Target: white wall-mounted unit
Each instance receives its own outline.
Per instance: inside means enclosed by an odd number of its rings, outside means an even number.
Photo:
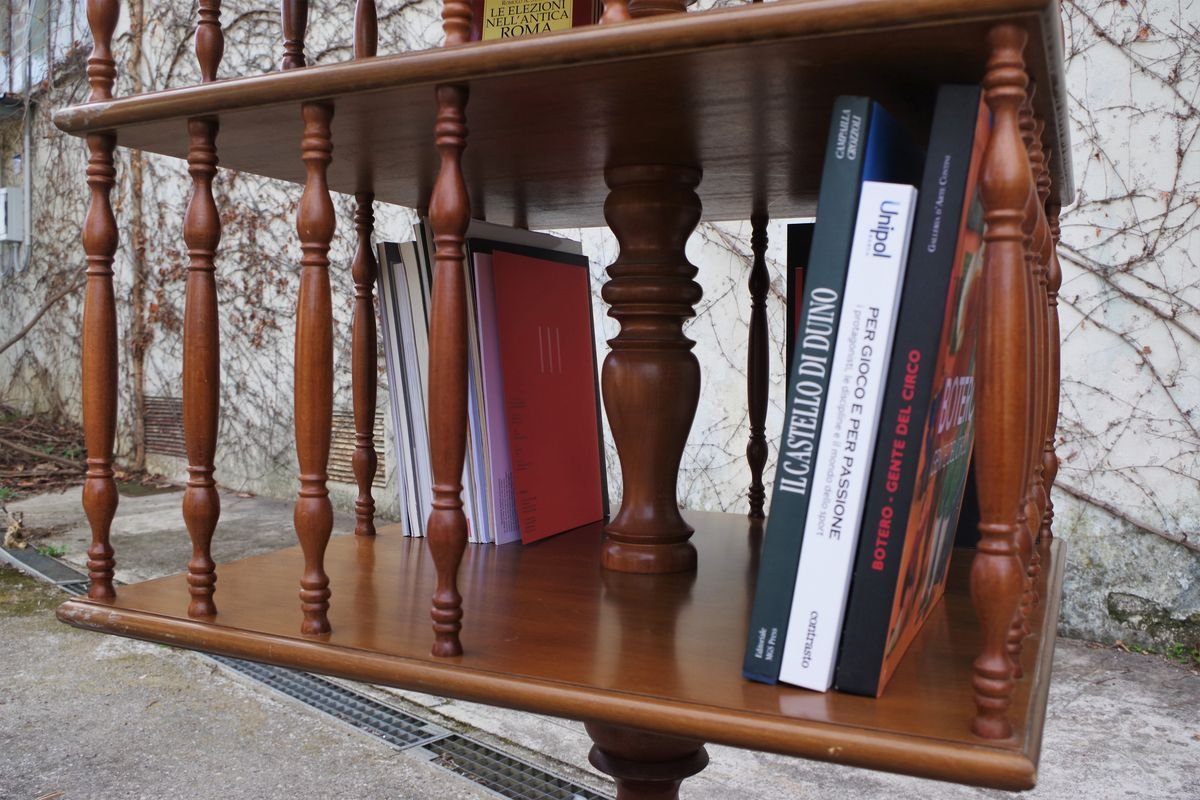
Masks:
[[[24,213],[22,189],[10,187],[0,189],[0,242],[22,242],[24,237]]]

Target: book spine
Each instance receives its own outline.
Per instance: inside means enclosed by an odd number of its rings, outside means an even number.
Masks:
[[[403,355],[400,338],[397,291],[397,274],[402,271],[400,253],[394,243],[380,243],[378,247],[380,320],[388,379],[390,416],[392,421],[393,463],[397,489],[401,506],[405,514],[405,536],[419,537],[423,535],[423,524],[417,503],[417,492],[414,480],[414,454],[410,445],[410,431],[407,418],[409,401],[404,375]]]
[[[831,685],[866,492],[868,475],[878,427],[884,377],[889,363],[917,193],[909,185],[865,182],[861,193],[841,317],[832,362],[832,379],[817,451],[817,460],[789,619],[791,634],[785,641],[779,680],[823,692]]]
[[[804,308],[801,327],[789,373],[785,414],[770,510],[768,517],[742,672],[747,678],[768,683],[776,683],[785,638],[809,499],[814,452],[819,437],[823,406],[828,384],[828,365],[840,310],[851,243],[851,229],[845,222],[855,216],[865,160],[872,105],[868,98],[842,96],[835,102],[828,138],[818,200],[819,212],[806,272]]]
[[[980,104],[980,90],[977,86],[948,86],[939,89],[914,225],[911,252],[881,416],[882,426],[877,443],[837,668],[835,682],[838,690],[875,697],[881,689],[880,680],[913,498],[919,454],[934,389],[934,376],[945,305],[955,267],[958,228],[968,196],[968,183]]]

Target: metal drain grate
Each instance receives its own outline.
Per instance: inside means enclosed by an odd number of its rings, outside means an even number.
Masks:
[[[607,796],[599,794],[547,773],[539,768],[463,736],[451,735],[423,747],[435,755],[434,762],[512,800],[607,800]]]
[[[217,655],[197,653],[257,682],[385,741],[399,749],[426,753],[434,763],[511,800],[611,800],[611,795],[597,793],[489,746],[387,705],[352,689],[308,673]],[[38,565],[60,578],[55,582],[40,569],[31,570],[44,580],[58,584],[64,591],[77,596],[87,594],[88,583],[83,575],[62,562],[35,554],[55,565],[53,570],[38,560]]]
[[[214,655],[209,658],[292,698],[402,749],[422,744],[449,735],[449,731],[374,700],[359,693],[316,676],[283,668]]]

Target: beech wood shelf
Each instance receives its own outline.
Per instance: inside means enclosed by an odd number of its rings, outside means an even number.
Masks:
[[[696,574],[632,575],[603,570],[599,564],[601,525],[592,525],[532,546],[469,547],[460,580],[471,623],[463,630],[465,656],[441,660],[430,655],[426,609],[435,576],[422,539],[403,538],[398,526],[381,527],[378,538],[342,536],[332,539],[325,564],[334,590],[329,613],[334,632],[318,637],[300,635],[300,611],[292,599],[302,559],[298,547],[219,566],[220,618],[208,623],[188,618],[185,576],[177,575],[123,588],[113,602],[74,598],[59,608],[59,618],[77,627],[554,716],[597,720],[700,740],[996,788],[1025,789],[1034,785],[1049,679],[1063,568],[1060,543],[1043,547],[1042,598],[1023,656],[1027,679],[1020,681],[1013,700],[1014,737],[997,742],[972,736],[971,661],[981,642],[966,583],[971,551],[956,551],[946,596],[920,634],[883,697],[876,699],[745,682],[740,670],[762,529],[742,516],[687,511],[700,557]]]
[[[187,119],[212,115],[218,119],[221,166],[303,184],[306,172],[293,147],[279,145],[299,140],[303,127],[299,106],[305,101],[337,99],[331,130],[334,155],[327,172],[330,188],[347,194],[373,190],[376,200],[425,209],[439,165],[431,136],[437,110],[433,87],[456,81],[470,86],[469,135],[463,166],[474,214],[489,221],[540,228],[604,225],[605,166],[627,163],[700,164],[704,174],[698,190],[705,220],[746,219],[755,203],[777,218],[814,213],[830,107],[838,93],[874,96],[921,132],[938,82],[979,82],[986,61],[985,32],[999,19],[1013,19],[1031,32],[1026,52],[1029,73],[1041,88],[1034,105],[1047,126],[1047,141],[1060,142],[1050,161],[1054,184],[1064,205],[1073,195],[1065,122],[1065,91],[1059,70],[1061,43],[1055,5],[1041,0],[919,0],[788,0],[646,19],[497,42],[480,42],[227,80],[67,108],[54,115],[57,126],[73,134],[114,130],[122,146],[183,158],[188,154]]]

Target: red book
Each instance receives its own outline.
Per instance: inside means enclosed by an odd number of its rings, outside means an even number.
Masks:
[[[597,391],[589,277],[586,263],[566,263],[497,250],[493,254],[493,274],[507,425],[518,519],[522,542],[528,543],[602,519],[604,513]]]

